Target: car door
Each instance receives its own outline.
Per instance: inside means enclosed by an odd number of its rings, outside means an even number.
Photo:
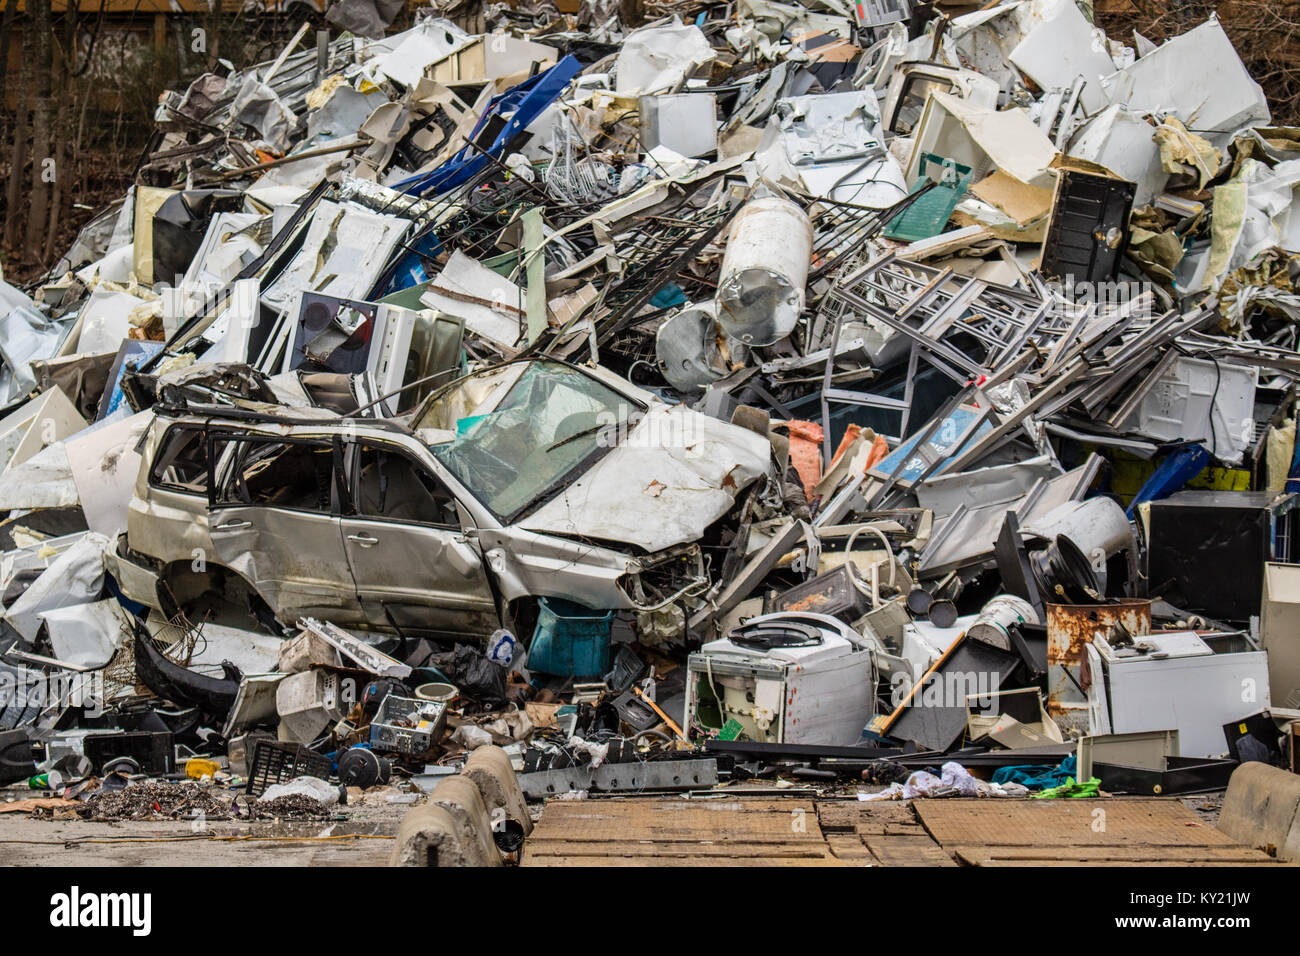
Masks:
[[[429,466],[398,445],[360,438],[348,447],[348,465],[350,501],[342,520],[344,542],[358,594],[372,624],[390,627],[395,623],[404,632],[447,636],[484,635],[500,625],[497,607],[477,542],[463,530],[454,496]]]
[[[301,616],[321,617],[345,626],[363,625],[366,619],[358,599],[342,537],[339,514],[341,444],[328,438],[306,439],[213,432],[209,457],[214,474],[210,483],[209,516],[210,534],[219,562],[242,575],[258,591],[285,624],[293,624]]]

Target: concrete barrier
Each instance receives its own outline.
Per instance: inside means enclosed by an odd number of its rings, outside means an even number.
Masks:
[[[475,782],[490,815],[496,811],[504,811],[505,818],[519,825],[526,836],[533,831],[533,821],[528,812],[525,798],[511,764],[509,756],[502,748],[495,746],[483,746],[473,750],[461,773]]]
[[[521,831],[525,836],[533,830],[533,823],[508,755],[499,747],[486,746],[475,749],[460,774],[442,779],[428,798],[428,802],[409,811],[400,822],[390,866],[503,866],[503,861],[494,836],[493,819],[504,825],[507,820],[518,826],[513,832],[516,842]],[[503,843],[512,852],[516,847]]]
[[[493,838],[492,821],[478,788],[472,780],[459,774],[440,781],[429,798],[429,803],[444,808],[456,822],[457,835],[471,860],[470,866],[502,866],[502,860]]]
[[[1266,850],[1284,861],[1300,861],[1300,776],[1259,762],[1248,762],[1238,767],[1231,775],[1218,822],[1218,829],[1245,845]]]
[[[481,855],[481,851],[468,852],[460,837],[460,828],[450,812],[442,806],[431,804],[413,808],[404,815],[399,825],[389,866],[433,867],[459,867],[479,865],[475,862]]]

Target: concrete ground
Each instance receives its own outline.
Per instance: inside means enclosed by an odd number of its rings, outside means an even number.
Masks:
[[[409,807],[358,807],[347,813],[347,819],[303,822],[271,821],[134,821],[100,822],[38,819],[19,814],[0,814],[0,861],[8,865],[43,866],[244,866],[266,864],[281,866],[360,866],[387,865],[398,821]]]
[[[0,863],[15,865],[152,866],[345,865],[386,865],[398,823],[411,804],[411,796],[389,787],[350,791],[348,805],[332,808],[328,817],[319,820],[281,819],[254,820],[226,819],[181,820],[159,819],[100,821],[82,820],[73,809],[57,807],[35,814],[18,810],[24,800],[47,798],[51,795],[18,787],[0,788]],[[243,791],[214,788],[213,792],[224,800]]]

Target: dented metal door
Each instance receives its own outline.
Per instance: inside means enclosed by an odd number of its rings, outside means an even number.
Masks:
[[[210,535],[219,563],[241,574],[264,598],[284,624],[292,624],[301,616],[321,617],[347,627],[366,623],[351,575],[338,515],[338,449],[329,439],[297,439],[217,433],[212,436],[211,461],[215,470],[209,504]]]
[[[348,449],[349,503],[342,520],[343,539],[360,600],[372,626],[400,628],[403,632],[448,635],[485,635],[499,626],[498,612],[476,539],[463,530],[454,497],[429,467],[401,449],[378,442],[358,441]]]

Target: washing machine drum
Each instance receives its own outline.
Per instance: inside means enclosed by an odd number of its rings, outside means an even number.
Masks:
[[[740,647],[761,652],[784,648],[817,646],[824,643],[824,632],[820,627],[798,621],[784,620],[757,620],[736,628],[729,637],[730,642]]]

